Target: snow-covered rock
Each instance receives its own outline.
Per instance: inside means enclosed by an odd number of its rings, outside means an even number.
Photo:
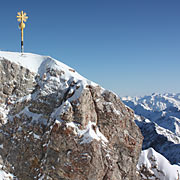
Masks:
[[[142,136],[139,129],[133,121],[134,114],[132,110],[125,106],[120,100],[118,96],[111,92],[102,88],[98,85],[79,75],[75,70],[56,60],[50,57],[26,53],[22,55],[18,53],[0,51],[0,155],[2,158],[0,165],[6,166],[6,171],[14,174],[17,178],[29,180],[34,179],[50,179],[79,180],[90,179],[97,180],[110,179],[114,180],[129,179],[138,179],[136,172],[136,166],[141,149],[142,141]]]
[[[5,169],[1,164],[0,167],[0,180],[16,180],[16,177],[12,174],[10,173],[6,170]]]
[[[150,179],[155,180],[159,179],[160,180],[179,180],[180,178],[180,166],[175,165],[171,165],[169,161],[163,156],[157,152],[152,148],[150,148],[148,149],[141,152],[141,153],[137,167],[138,170],[141,176],[141,179],[144,180]]]
[[[15,179],[13,175],[3,170],[0,170],[0,180],[14,180]]]

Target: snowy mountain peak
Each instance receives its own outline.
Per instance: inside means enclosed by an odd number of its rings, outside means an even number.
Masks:
[[[45,73],[46,75],[48,69],[52,69],[60,71],[62,71],[63,74],[65,79],[75,79],[75,81],[79,81],[78,80],[82,81],[82,85],[98,85],[90,81],[83,77],[75,71],[75,70],[61,62],[52,58],[49,56],[44,56],[31,53],[23,53],[23,54],[16,52],[12,52],[0,51],[0,60],[1,60],[5,59],[15,63],[28,69],[32,72],[36,73],[40,75],[40,77],[45,76]]]
[[[49,57],[26,53],[22,55],[20,53],[0,52],[0,153],[0,177],[4,178],[12,175],[17,177],[17,179],[68,179],[72,180],[91,179],[109,179],[120,180],[126,171],[126,178],[136,177],[136,166],[141,149],[142,141],[142,136],[138,128],[133,120],[134,113],[120,101],[118,96],[81,76],[76,71],[60,62]],[[128,159],[125,165],[124,159]]]

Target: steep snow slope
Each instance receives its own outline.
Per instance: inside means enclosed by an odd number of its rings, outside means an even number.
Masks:
[[[174,94],[152,94],[151,96],[137,97],[131,98],[133,97],[123,97],[122,99],[125,104],[134,110],[136,115],[135,118],[136,124],[139,126],[144,137],[143,145],[143,149],[148,149],[146,148],[153,147],[157,151],[163,155],[173,164],[175,163],[178,164],[180,163],[180,93]]]
[[[171,165],[167,159],[163,156],[155,151],[153,148],[149,148],[149,149],[142,151],[141,153],[137,167],[139,172],[140,172],[142,179],[149,179],[156,180],[157,178],[161,180],[179,180],[180,178],[180,166],[175,165]]]

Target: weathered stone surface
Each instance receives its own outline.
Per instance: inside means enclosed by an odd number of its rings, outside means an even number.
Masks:
[[[6,60],[0,61],[0,93],[1,109],[7,110],[6,115],[0,115],[1,124],[0,131],[0,145],[4,145],[0,150],[0,154],[2,158],[0,162],[4,167],[8,171],[15,175],[20,180],[44,179],[61,180],[119,180],[123,179],[128,180],[138,179],[136,172],[136,166],[141,149],[142,139],[142,135],[133,120],[134,113],[122,103],[116,95],[109,91],[104,90],[98,86],[91,86],[81,87],[77,81],[63,79],[64,72],[52,69],[47,69],[47,72],[41,77],[32,73],[28,70]],[[58,81],[48,77],[59,78]]]

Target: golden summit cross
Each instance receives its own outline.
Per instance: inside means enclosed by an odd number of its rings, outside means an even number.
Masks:
[[[24,42],[24,38],[23,35],[24,37],[23,31],[25,27],[25,23],[23,22],[26,22],[28,18],[27,14],[22,11],[20,12],[18,12],[16,18],[17,16],[17,21],[20,22],[19,27],[21,31],[21,53],[25,52],[24,51],[24,45],[23,40]]]

